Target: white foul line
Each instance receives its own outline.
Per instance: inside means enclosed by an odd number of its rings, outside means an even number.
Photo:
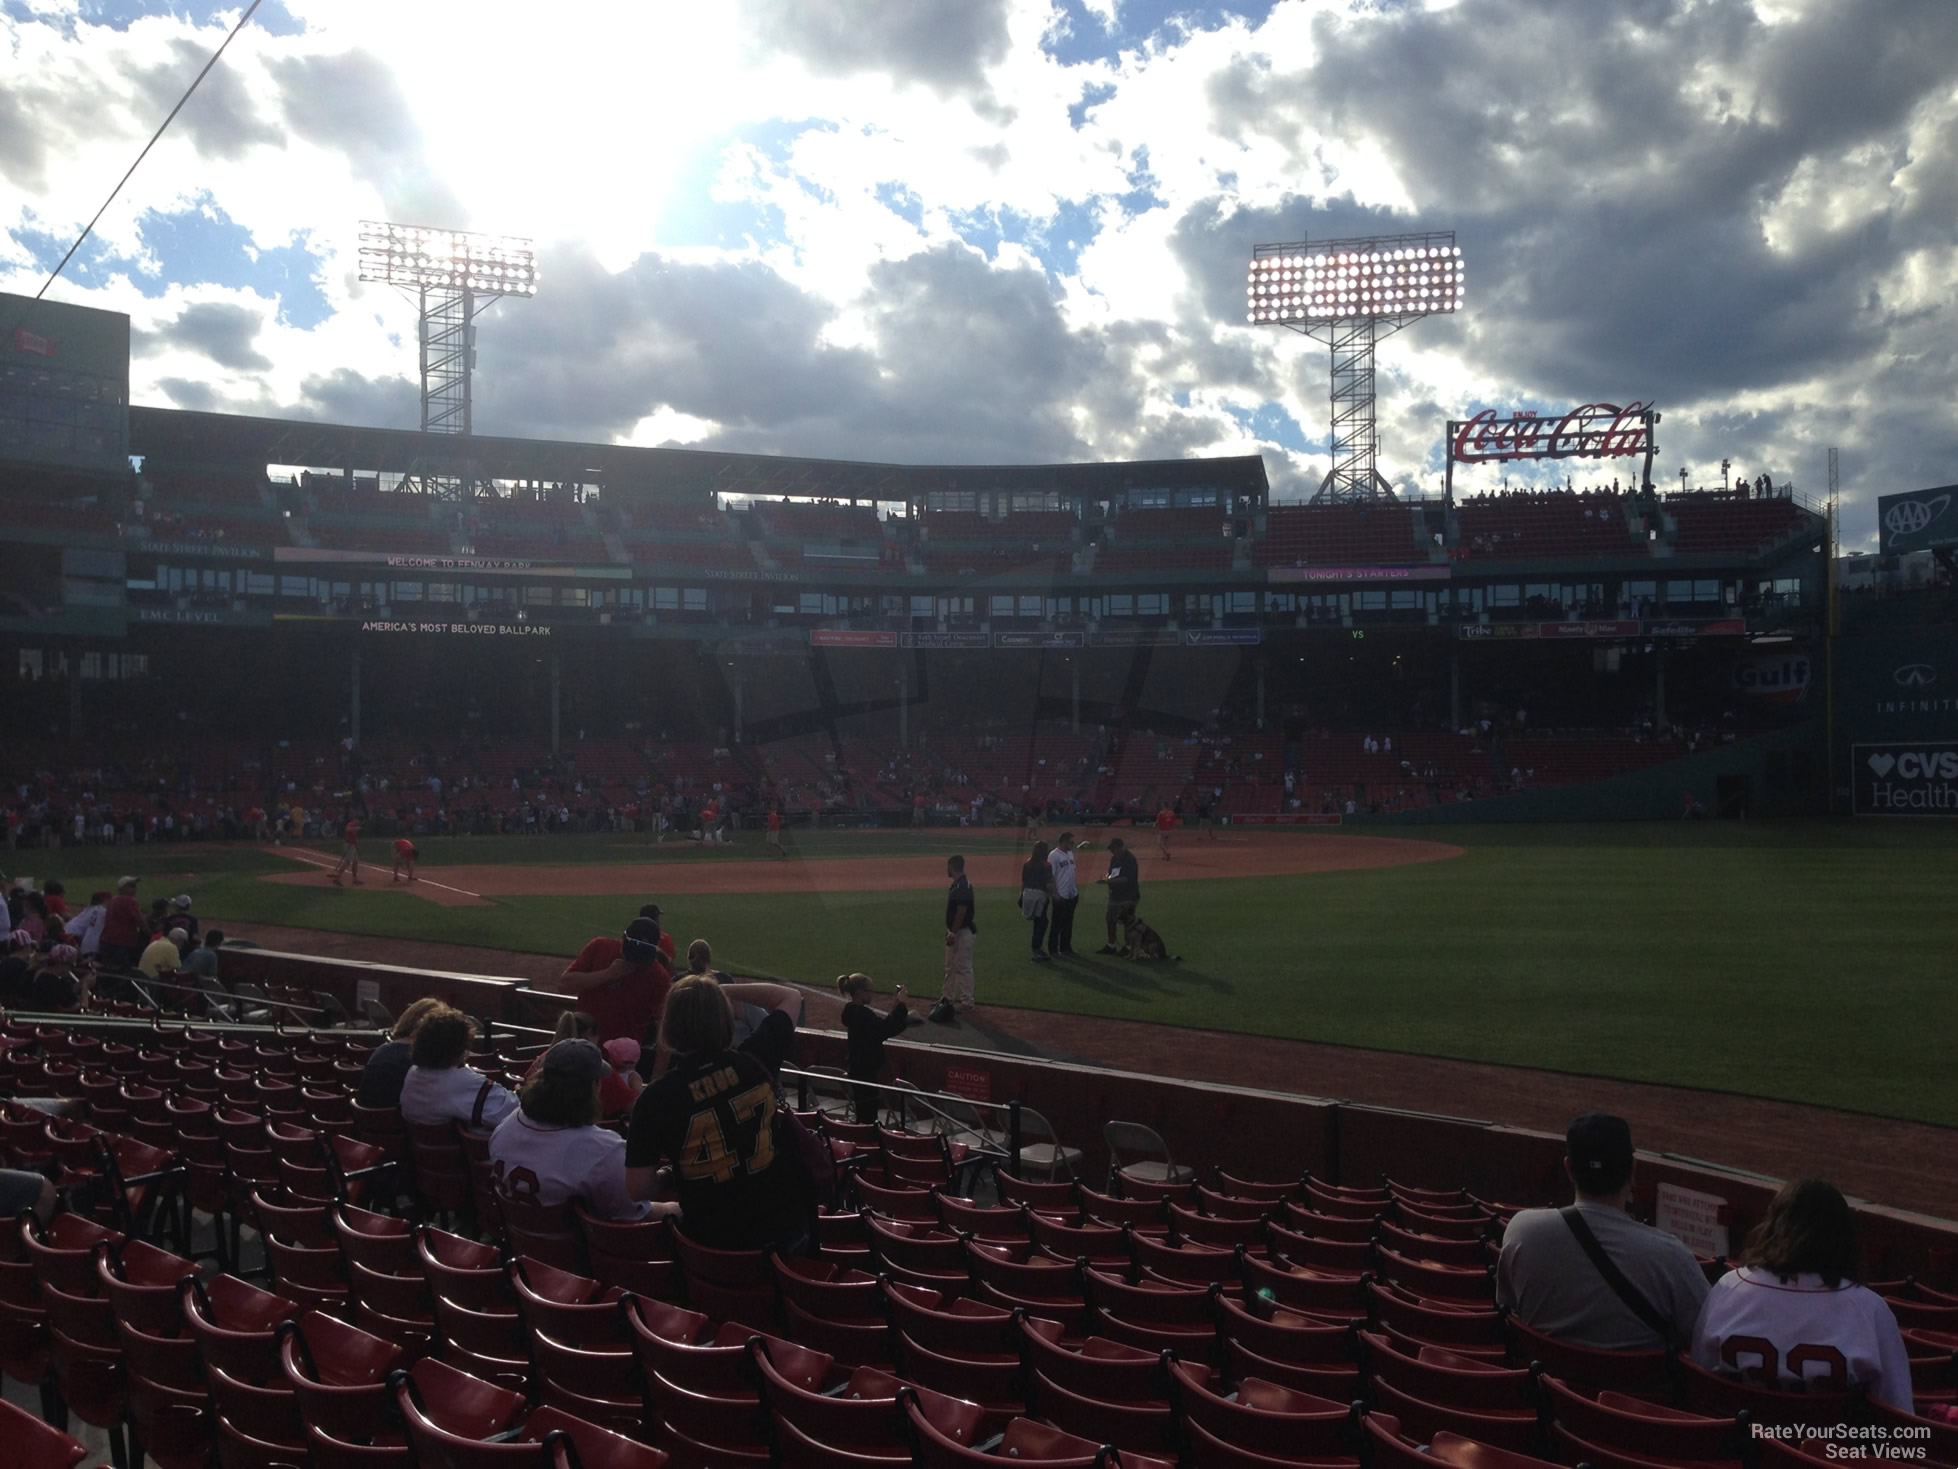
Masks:
[[[338,863],[319,854],[296,848],[277,848],[281,854],[310,864],[321,870],[337,870]],[[417,877],[415,881],[484,902],[481,894],[466,890],[423,877]]]

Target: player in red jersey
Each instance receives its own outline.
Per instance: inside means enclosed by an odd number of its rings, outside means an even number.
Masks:
[[[1178,824],[1177,816],[1168,804],[1164,804],[1156,815],[1155,821],[1158,837],[1159,854],[1166,860],[1171,858],[1169,843],[1170,834]]]
[[[768,845],[775,849],[778,855],[787,856],[781,837],[781,814],[778,806],[771,806],[767,814],[766,824]]]
[[[359,863],[358,844],[362,828],[358,819],[350,816],[343,827],[343,852],[331,876],[332,883],[340,886],[342,871],[348,872],[354,885],[365,885],[359,875]]]
[[[397,838],[393,843],[394,859],[390,882],[401,881],[404,867],[406,871],[405,881],[411,883],[416,880],[415,865],[419,857],[418,850],[412,842],[406,838]]]

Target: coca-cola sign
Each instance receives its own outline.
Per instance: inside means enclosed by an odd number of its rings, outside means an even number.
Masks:
[[[1648,454],[1652,449],[1652,431],[1660,417],[1648,403],[1635,401],[1622,406],[1599,402],[1583,404],[1556,418],[1527,411],[1505,418],[1492,409],[1481,410],[1468,420],[1449,422],[1450,456],[1457,463],[1472,463],[1570,457],[1627,457]]]

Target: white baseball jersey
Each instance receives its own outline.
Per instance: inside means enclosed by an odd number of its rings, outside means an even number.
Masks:
[[[579,1198],[595,1217],[632,1220],[645,1216],[649,1206],[628,1196],[625,1183],[625,1139],[615,1132],[597,1127],[555,1127],[534,1122],[519,1110],[510,1114],[495,1130],[488,1148],[498,1192],[514,1198],[550,1206]]]
[[[1075,854],[1071,851],[1065,851],[1057,847],[1051,850],[1047,860],[1054,877],[1057,898],[1065,900],[1079,897]]]
[[[1753,1266],[1730,1271],[1711,1288],[1695,1328],[1692,1355],[1697,1364],[1710,1369],[1760,1376],[1790,1386],[1804,1381],[1814,1389],[1844,1391],[1860,1384],[1870,1397],[1908,1414],[1914,1410],[1908,1358],[1893,1312],[1879,1296],[1862,1286],[1845,1282],[1832,1289],[1813,1273],[1786,1280]]]
[[[469,1067],[435,1069],[412,1066],[402,1086],[399,1108],[404,1122],[417,1126],[435,1126],[452,1122],[492,1129],[515,1108],[517,1099],[508,1088],[490,1082],[487,1096],[482,1095],[487,1078]],[[480,1116],[476,1113],[479,1097],[483,1100]]]

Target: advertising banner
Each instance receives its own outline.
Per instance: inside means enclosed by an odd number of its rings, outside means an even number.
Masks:
[[[1921,550],[1958,547],[1958,484],[1878,497],[1879,552],[1886,556]]]
[[[1635,637],[1640,634],[1641,624],[1636,620],[1598,620],[1594,621],[1559,622],[1542,624],[1541,636],[1551,639],[1573,639]]]
[[[1270,567],[1267,571],[1268,582],[1274,584],[1320,583],[1360,583],[1445,581],[1451,577],[1451,568],[1445,565],[1416,565],[1412,566],[1314,566]]]
[[[993,635],[993,646],[1002,649],[1034,649],[1063,650],[1084,648],[1087,636],[1081,631],[1057,631],[1053,632],[1000,632]]]
[[[1776,654],[1755,654],[1737,658],[1730,680],[1735,691],[1748,697],[1776,703],[1799,703],[1805,698],[1812,681],[1812,663],[1806,650]]]
[[[1745,620],[1738,618],[1722,618],[1704,619],[1675,618],[1658,620],[1647,620],[1641,624],[1642,635],[1651,638],[1739,637],[1745,635],[1747,630]]]
[[[895,631],[817,628],[810,631],[809,646],[816,647],[866,649],[877,648],[897,648],[899,635]]]
[[[267,611],[206,608],[134,608],[130,610],[131,625],[269,627],[273,621],[273,615]]]
[[[1854,745],[1851,754],[1852,812],[1859,815],[1958,817],[1958,741],[1916,741],[1907,743]]]
[[[581,566],[570,563],[541,562],[531,559],[335,550],[306,547],[283,546],[273,548],[273,558],[280,563],[381,566],[398,571],[466,572],[479,574],[561,578],[569,577],[619,579],[631,576],[630,568],[619,566]],[[212,554],[190,543],[178,549],[191,554]]]
[[[985,632],[961,632],[905,632],[898,635],[898,646],[908,649],[929,650],[986,649],[993,646],[993,637]]]
[[[1224,628],[1220,629],[1198,629],[1185,631],[1182,638],[1185,646],[1197,647],[1214,646],[1255,646],[1261,643],[1261,630],[1257,628]]]
[[[445,635],[487,637],[520,637],[535,638],[552,636],[553,628],[546,624],[503,622],[466,622],[368,619],[361,622],[360,629],[363,633],[400,635]]]
[[[275,548],[237,545],[206,541],[179,541],[132,537],[126,540],[126,550],[131,553],[146,553],[194,558],[242,561],[261,561],[271,557]]]
[[[1130,628],[1098,631],[1092,635],[1091,646],[1099,647],[1179,646],[1183,636],[1178,630],[1165,628]]]

